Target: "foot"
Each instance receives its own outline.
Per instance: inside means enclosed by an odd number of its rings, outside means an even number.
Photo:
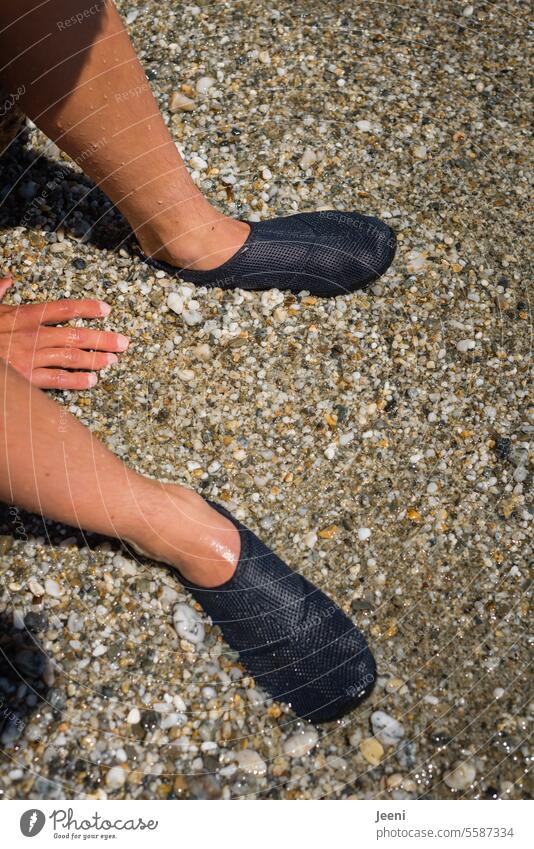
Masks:
[[[137,239],[145,255],[152,259],[166,263],[174,268],[198,271],[210,271],[225,263],[242,247],[250,232],[250,227],[247,223],[223,216],[208,205],[204,208],[192,208],[187,230],[177,234],[170,229],[163,233],[161,225],[157,233],[141,230],[136,231]]]
[[[352,212],[331,211],[304,213],[253,223],[248,234],[243,231],[231,236],[231,251],[216,251],[211,244],[197,247],[203,257],[175,271],[176,266],[157,260],[155,264],[168,274],[198,285],[226,289],[264,290],[274,288],[291,291],[294,295],[304,291],[313,295],[329,297],[345,294],[362,288],[382,275],[393,261],[396,243],[395,234],[385,223],[375,218]],[[217,224],[211,232],[200,227],[190,232],[209,234],[217,241]],[[222,262],[211,268],[216,258]],[[223,228],[231,226],[226,219]],[[230,258],[221,261],[230,252]]]
[[[193,492],[182,487],[143,479],[138,499],[142,508],[143,520],[129,534],[125,541],[130,543],[138,552],[176,568],[185,581],[204,588],[217,587],[229,580],[234,574],[240,554],[240,536],[234,525],[227,519],[209,506],[207,502]]]

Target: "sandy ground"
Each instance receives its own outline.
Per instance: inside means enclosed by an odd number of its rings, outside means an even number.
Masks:
[[[108,326],[130,334],[131,349],[91,393],[66,393],[60,400],[136,470],[191,486],[230,507],[292,565],[328,591],[367,634],[377,658],[381,677],[370,701],[342,722],[313,731],[257,690],[207,619],[205,640],[198,647],[178,639],[171,615],[176,602],[193,603],[170,573],[120,551],[119,545],[5,509],[0,539],[2,640],[0,785],[5,798],[520,798],[528,796],[528,576],[532,419],[529,415],[530,308],[527,255],[528,99],[524,4],[289,2],[215,2],[189,6],[129,0],[120,4],[170,129],[202,189],[235,216],[260,218],[318,208],[355,209],[384,217],[398,232],[399,251],[391,272],[368,291],[333,300],[196,290],[152,273],[130,252],[127,226],[75,166],[33,128],[1,165],[0,258],[17,275],[16,300],[69,296],[103,296],[114,305]],[[194,111],[169,114],[169,99],[176,90],[196,101]],[[177,313],[166,306],[170,291],[180,294],[184,308]],[[203,95],[196,88],[204,76],[214,81]]]

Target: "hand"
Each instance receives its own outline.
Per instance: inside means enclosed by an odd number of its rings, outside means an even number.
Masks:
[[[81,390],[91,388],[97,381],[96,372],[119,360],[115,353],[125,351],[129,343],[127,337],[117,333],[83,328],[47,326],[70,321],[76,318],[102,318],[110,313],[111,307],[103,301],[84,299],[76,300],[64,299],[50,302],[9,306],[0,304],[0,357],[36,386],[45,389],[70,389]],[[12,276],[0,277],[0,301],[12,284]]]

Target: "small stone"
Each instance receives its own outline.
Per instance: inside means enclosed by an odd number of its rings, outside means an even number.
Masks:
[[[468,17],[472,16],[474,9],[473,5],[467,5],[463,10],[463,16]]]
[[[318,532],[318,536],[322,539],[330,539],[334,537],[338,529],[336,525],[332,525],[322,529]]]
[[[294,757],[302,757],[308,754],[314,748],[317,743],[319,738],[318,733],[314,727],[310,726],[296,732],[288,737],[283,743],[282,747],[284,754]]]
[[[195,378],[195,372],[191,369],[182,369],[177,372],[177,375],[182,381],[187,382],[193,381]]]
[[[269,52],[264,50],[265,51],[260,51],[258,55],[259,60],[262,64],[269,65],[271,64],[271,58]]]
[[[108,789],[113,790],[119,789],[124,784],[126,777],[126,772],[122,767],[118,766],[113,766],[108,772],[106,778],[106,785]]]
[[[315,531],[311,531],[304,535],[303,539],[303,543],[307,548],[312,548],[316,545],[318,537],[317,533]]]
[[[362,527],[358,529],[358,537],[360,541],[364,541],[370,538],[371,534],[371,529],[370,529],[366,527]]]
[[[193,348],[192,352],[195,357],[203,362],[209,362],[212,357],[211,347],[207,344],[201,344],[194,348]]]
[[[176,292],[171,292],[168,296],[166,301],[167,305],[171,310],[177,314],[182,314],[184,306],[183,300]]]
[[[61,588],[57,582],[51,579],[45,579],[45,592],[52,597],[57,598],[61,597],[63,592]]]
[[[426,146],[422,145],[418,145],[414,147],[413,152],[414,157],[421,160],[426,158],[427,154],[427,150]]]
[[[385,712],[380,710],[371,713],[371,723],[373,732],[376,738],[382,743],[387,746],[396,746],[403,737],[405,733],[403,725],[394,718]]]
[[[367,762],[374,766],[380,765],[384,752],[383,746],[381,744],[376,738],[372,737],[373,738],[368,738],[362,741],[359,746],[361,753]]]
[[[475,340],[469,339],[464,339],[457,342],[456,347],[459,352],[464,353],[475,348]]]
[[[204,625],[198,613],[185,603],[181,603],[175,606],[173,617],[173,623],[177,633],[180,638],[188,641],[194,645],[199,645],[204,641],[205,633]]]
[[[208,162],[197,154],[194,154],[190,159],[190,163],[193,168],[200,171],[208,169]]]
[[[246,773],[261,776],[265,775],[267,770],[267,766],[265,762],[255,750],[249,749],[245,749],[238,752],[236,756],[238,766]]]
[[[453,769],[444,774],[444,782],[450,789],[457,790],[462,790],[467,788],[474,782],[476,774],[476,769],[473,763],[468,761],[463,762],[459,761],[454,765]]]
[[[195,310],[187,309],[183,311],[182,317],[185,323],[189,326],[194,326],[202,322],[202,317],[201,313]]]
[[[356,127],[362,132],[369,132],[372,130],[372,126],[370,121],[366,120],[360,120],[356,122]]]
[[[92,653],[94,657],[98,657],[103,655],[105,654],[107,650],[107,646],[104,645],[100,643],[97,643],[94,648]]]
[[[39,582],[34,579],[30,579],[28,582],[28,587],[33,595],[38,597],[44,595],[45,589]]]
[[[194,100],[191,99],[181,92],[175,91],[172,94],[169,100],[169,111],[172,115],[178,112],[190,112],[194,110],[196,105]]]
[[[306,148],[302,157],[300,161],[300,166],[303,170],[307,170],[309,168],[315,163],[316,159],[316,154],[310,147]]]
[[[203,76],[197,81],[196,86],[196,90],[199,94],[204,95],[215,85],[216,81],[213,77]]]
[[[140,723],[141,717],[140,711],[136,708],[132,708],[129,712],[126,718],[126,722],[131,725],[136,725]]]

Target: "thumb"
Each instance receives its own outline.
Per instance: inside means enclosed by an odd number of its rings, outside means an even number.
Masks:
[[[6,293],[8,289],[13,285],[13,279],[10,273],[6,275],[0,277],[0,300],[2,300]]]

